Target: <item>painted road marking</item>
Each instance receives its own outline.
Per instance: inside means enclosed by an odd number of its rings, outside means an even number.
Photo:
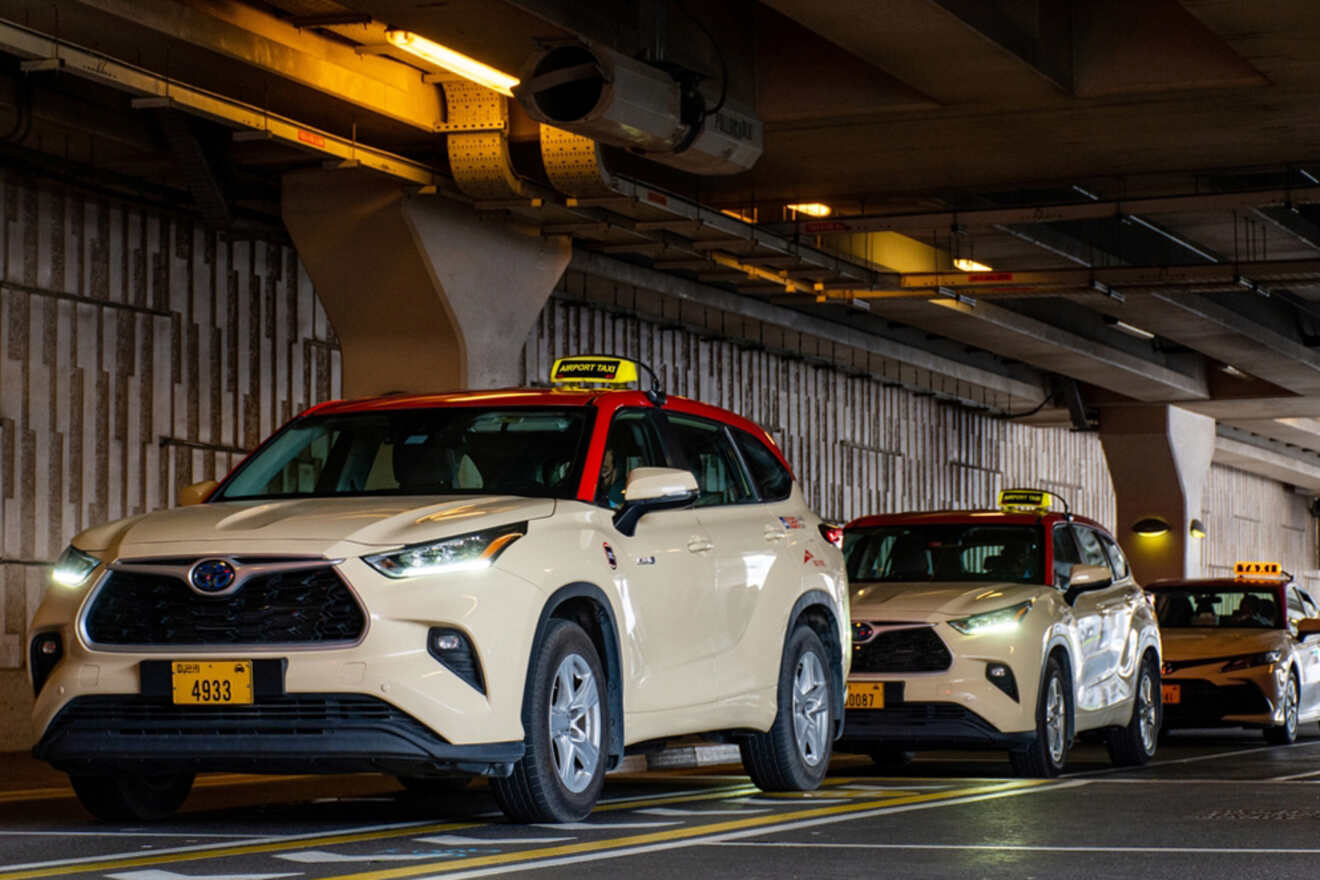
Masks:
[[[246,842],[225,845],[203,844],[158,850],[147,856],[139,852],[118,853],[6,866],[0,872],[0,880],[25,880],[97,871],[107,871],[234,856],[264,854],[316,846],[332,846],[342,844],[396,838],[409,835],[459,831],[488,826],[487,822],[469,821],[433,824],[424,822],[410,822],[346,828],[328,834],[324,831],[295,835],[256,837]],[[597,806],[596,813],[651,806],[709,800],[720,800],[757,790],[753,785],[745,784],[714,789],[694,789],[684,792],[650,796],[633,796],[615,799]]]
[[[1055,788],[1060,786],[1035,781],[1016,781],[934,793],[911,794],[889,799],[858,799],[838,805],[815,805],[783,812],[734,819],[700,825],[688,825],[661,831],[512,852],[456,859],[451,861],[384,869],[341,876],[333,880],[391,880],[443,875],[459,877],[527,870],[548,865],[617,857],[634,853],[690,845],[693,839],[740,832],[761,835],[800,825],[803,821],[836,822],[868,815],[876,815],[906,806],[973,800],[991,796],[1034,791],[1044,786]]]
[[[1280,782],[1297,780],[1320,776],[1320,769],[1289,775],[1274,777],[1263,781],[1274,782]]]
[[[363,854],[359,853],[351,854],[329,852],[322,850],[304,850],[295,852],[274,854],[274,858],[304,864],[354,863],[382,861],[416,861],[425,859],[446,857],[453,854],[442,852]]]
[[[551,830],[580,831],[599,831],[615,829],[633,829],[656,828],[677,825],[678,822],[668,821],[614,822],[588,822],[542,823],[534,823],[531,827],[545,828]]]
[[[624,857],[686,847],[701,843],[755,837],[886,814],[935,808],[1086,785],[1085,781],[1056,783],[1035,782],[1020,784],[1015,788],[978,795],[962,795],[946,800],[933,800],[931,795],[916,795],[902,800],[922,802],[865,809],[855,802],[847,806],[816,809],[792,814],[837,814],[841,811],[851,811],[846,815],[828,815],[764,827],[755,827],[732,831],[701,839],[671,839],[649,844],[632,846],[624,845],[614,849],[598,845],[595,852],[586,852],[522,862],[505,863],[460,870],[458,862],[442,865],[432,877],[442,877],[446,880],[462,880],[614,858]],[[330,880],[388,880],[399,875],[386,872],[325,879]],[[711,830],[712,825],[702,829],[692,829],[695,835]],[[511,854],[514,859],[536,853]],[[672,831],[661,834],[672,836],[678,832]],[[784,816],[761,818],[771,820]]]
[[[286,781],[307,777],[289,775],[271,776],[255,774],[222,774],[197,779],[194,784],[194,788],[213,788]],[[0,803],[20,802],[33,800],[68,799],[74,798],[75,794],[70,786],[49,786],[44,787],[6,791],[0,791]]]
[[[558,842],[575,839],[571,836],[550,837],[485,838],[461,835],[441,835],[415,838],[419,842],[442,846],[461,847],[519,845]]]
[[[737,798],[731,802],[760,806],[767,805],[781,807],[794,805],[804,801],[795,799],[756,797]],[[813,798],[809,802],[815,804],[835,804],[844,803],[855,798]],[[882,795],[870,795],[860,792],[855,799],[867,799]]]
[[[1113,767],[1097,770],[1061,774],[1059,778],[1076,778],[1102,775],[1139,769],[1147,770],[1163,766],[1171,766],[1217,759],[1230,758],[1264,751],[1277,752],[1286,749],[1304,748],[1309,746],[1320,745],[1320,739],[1304,743],[1300,742],[1285,746],[1271,745],[1163,761],[1152,761],[1140,768],[1126,767]]]
[[[281,878],[297,877],[302,876],[301,872],[268,874],[186,875],[164,870],[153,869],[148,870],[114,873],[107,875],[112,880],[277,880]]]
[[[895,850],[939,850],[962,851],[1091,853],[1175,854],[1320,854],[1319,848],[1191,847],[1125,846],[1053,845],[979,844],[914,844],[892,843],[768,842],[714,841],[710,843],[702,842],[697,845],[732,847],[754,847]]]
[[[718,808],[710,809],[694,809],[657,807],[637,810],[638,814],[652,815],[666,817],[695,817],[719,815],[745,815],[768,812],[768,808],[744,808],[736,807],[725,809]]]
[[[252,840],[257,839],[263,840],[268,838],[256,838],[251,834],[220,833],[212,832],[164,832],[151,830],[87,831],[67,830],[69,831],[5,830],[0,829],[0,836],[50,836],[67,838],[72,837],[108,837],[201,839],[206,838]]]

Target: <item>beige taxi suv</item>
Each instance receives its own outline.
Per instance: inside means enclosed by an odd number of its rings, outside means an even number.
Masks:
[[[102,818],[160,818],[181,806],[197,771],[388,772],[415,788],[444,784],[454,773],[488,775],[500,806],[516,821],[565,821],[585,817],[600,794],[604,775],[632,746],[700,732],[738,743],[751,778],[764,789],[811,789],[822,780],[840,724],[850,653],[846,581],[838,534],[811,511],[780,452],[765,431],[733,413],[640,386],[636,363],[593,355],[556,361],[553,387],[330,402],[311,409],[282,428],[220,483],[185,490],[205,501],[94,527],[76,536],[53,570],[53,582],[34,619],[30,644],[37,756],[68,773],[85,807]]]
[[[1233,578],[1161,580],[1147,586],[1155,602],[1164,643],[1163,679],[1164,728],[1248,727],[1261,729],[1268,743],[1289,744],[1296,740],[1300,723],[1320,720],[1320,609],[1309,593],[1299,587],[1277,562],[1237,562]]]
[[[1053,776],[1063,770],[1070,745],[1079,732],[1102,731],[1112,760],[1118,765],[1143,765],[1155,753],[1160,725],[1160,639],[1155,615],[1111,535],[1096,522],[1053,509],[1050,493],[1031,490],[1005,490],[997,510],[904,513],[866,517],[846,526],[844,547],[851,584],[854,656],[848,686],[845,731],[839,750],[870,753],[878,763],[894,762],[912,750],[955,747],[1005,748],[1018,775]]]

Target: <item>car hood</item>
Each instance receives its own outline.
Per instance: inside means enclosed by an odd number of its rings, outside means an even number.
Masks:
[[[1166,661],[1185,661],[1201,659],[1222,658],[1263,652],[1280,648],[1286,631],[1277,629],[1222,628],[1162,628],[1163,655]]]
[[[73,540],[75,545],[87,551],[115,551],[113,555],[122,558],[189,552],[192,546],[201,551],[235,552],[252,546],[278,553],[277,544],[319,553],[345,542],[368,546],[395,546],[426,541],[517,521],[544,518],[555,512],[555,499],[466,495],[440,496],[317,498],[216,502],[165,510],[87,530]]]
[[[1036,597],[1044,586],[1013,583],[976,582],[923,582],[902,583],[882,582],[854,582],[851,586],[851,614],[854,619],[875,620],[916,620],[949,619],[998,610]]]

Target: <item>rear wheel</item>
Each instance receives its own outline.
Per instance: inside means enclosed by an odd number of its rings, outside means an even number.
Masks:
[[[794,630],[787,643],[782,661],[778,689],[778,712],[769,731],[748,737],[740,743],[742,763],[754,784],[766,791],[811,790],[817,788],[827,772],[833,741],[833,688],[829,663],[822,642],[813,630],[804,625]]]
[[[175,773],[131,776],[123,775],[89,776],[70,775],[70,781],[80,802],[93,816],[106,821],[155,821],[163,819],[176,812],[189,794],[194,780],[193,773]]]
[[[1153,661],[1148,657],[1142,660],[1135,690],[1132,717],[1126,726],[1107,730],[1106,744],[1112,763],[1116,766],[1140,766],[1146,764],[1156,751],[1161,723],[1162,707],[1158,669]]]
[[[542,644],[532,665],[524,718],[526,751],[509,777],[492,779],[491,788],[502,810],[515,822],[564,822],[581,820],[590,813],[603,788],[608,705],[604,699],[605,681],[595,647],[581,627],[571,621],[555,619],[548,624]]]
[[[1052,657],[1047,661],[1038,697],[1035,734],[1030,744],[1023,748],[1010,751],[1010,760],[1015,774],[1024,777],[1055,777],[1064,768],[1068,746],[1068,724],[1069,690],[1059,661]]]
[[[1299,704],[1297,680],[1295,675],[1290,673],[1283,697],[1284,720],[1283,724],[1267,728],[1262,732],[1267,742],[1274,745],[1288,745],[1296,741],[1299,724]]]

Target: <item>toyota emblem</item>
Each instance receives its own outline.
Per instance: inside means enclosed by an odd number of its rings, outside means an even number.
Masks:
[[[232,564],[222,559],[208,559],[201,561],[194,565],[190,573],[191,584],[196,591],[205,594],[217,594],[226,591],[234,584],[236,577],[236,572]]]

